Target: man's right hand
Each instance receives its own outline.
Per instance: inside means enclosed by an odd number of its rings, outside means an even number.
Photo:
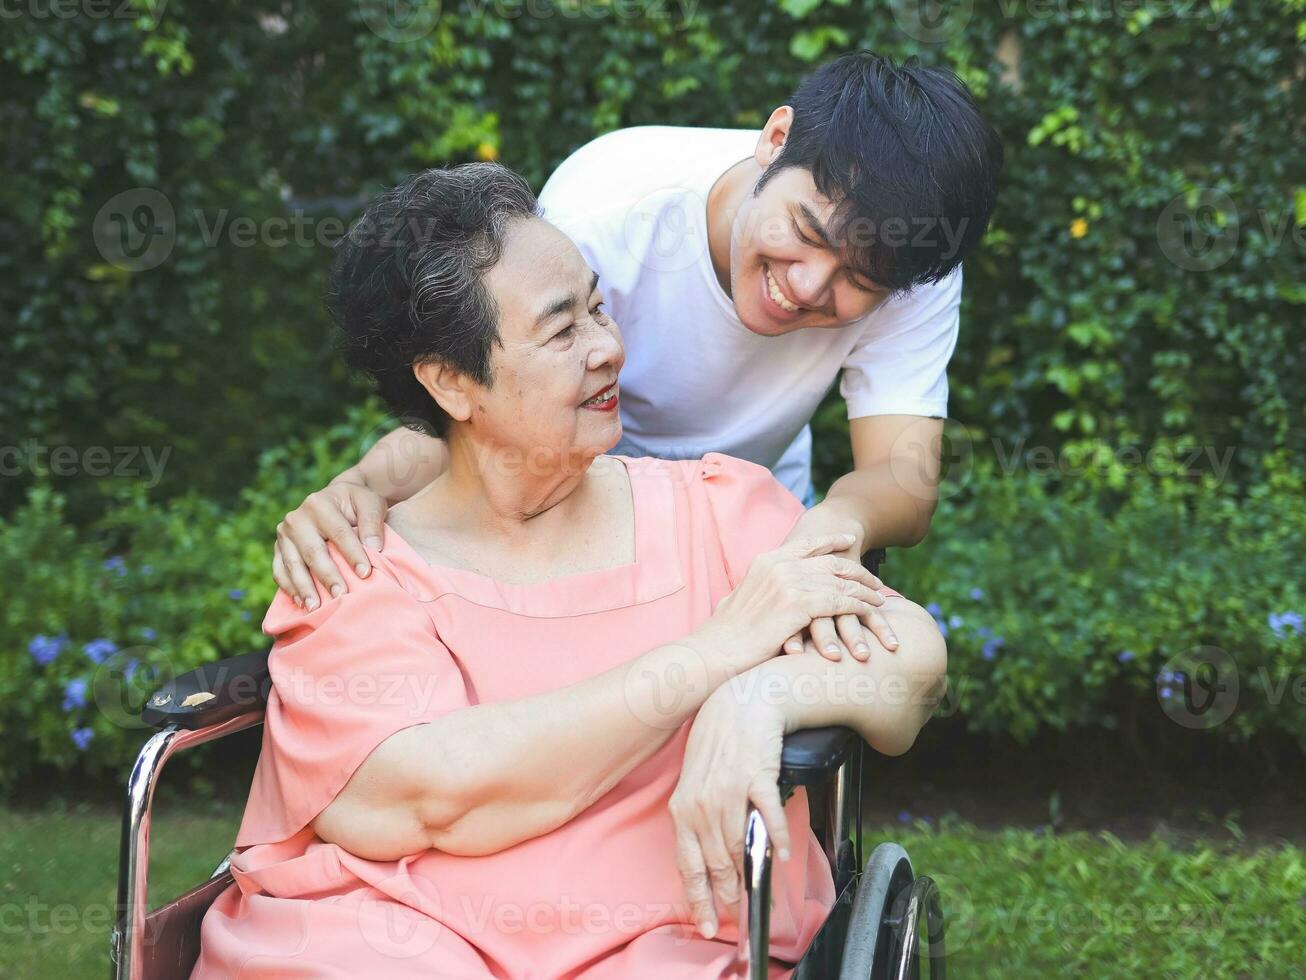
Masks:
[[[372,567],[362,542],[380,551],[383,539],[382,526],[389,507],[386,499],[362,483],[337,478],[326,487],[309,495],[300,507],[288,513],[277,527],[277,541],[274,549],[273,574],[277,583],[298,605],[311,611],[320,604],[313,574],[335,596],[347,591],[347,586],[327,550],[326,541],[330,540],[361,577],[367,577]]]
[[[784,640],[806,628],[814,618],[846,615],[857,616],[864,624],[884,601],[880,580],[858,563],[835,553],[850,547],[850,535],[830,534],[787,542],[775,550],[758,555],[737,587],[718,604],[711,617],[696,631],[726,657],[731,674],[741,673],[781,653]]]

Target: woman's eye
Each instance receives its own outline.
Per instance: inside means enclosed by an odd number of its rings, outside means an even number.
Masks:
[[[555,338],[567,338],[573,334],[575,328],[574,324],[571,324],[566,327],[554,335]]]
[[[605,318],[608,314],[603,309],[603,302],[601,302],[592,307],[590,311],[592,316],[599,319]]]

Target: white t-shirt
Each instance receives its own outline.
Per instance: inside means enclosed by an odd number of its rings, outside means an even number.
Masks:
[[[801,500],[809,500],[811,443],[809,420],[838,375],[849,418],[887,414],[946,417],[947,391],[946,368],[956,344],[961,283],[960,267],[940,283],[918,287],[908,297],[888,300],[862,320],[837,329],[803,329],[772,338],[755,334],[743,324],[715,275],[707,245],[706,201],[711,186],[726,169],[752,154],[759,134],[752,130],[642,126],[605,134],[577,150],[558,167],[539,195],[546,218],[570,236],[600,278],[600,288],[625,341],[627,359],[620,378],[623,437],[614,454],[693,460],[713,450],[765,465]]]

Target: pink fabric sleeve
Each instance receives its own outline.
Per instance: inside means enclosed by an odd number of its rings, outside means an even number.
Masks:
[[[348,591],[335,598],[317,581],[323,604],[311,613],[299,608],[279,590],[263,622],[263,631],[275,638],[269,662],[273,685],[266,713],[262,750],[236,846],[283,841],[304,829],[338,795],[356,769],[379,744],[402,729],[427,722],[470,703],[462,671],[438,636],[422,603],[402,587],[380,552],[368,549],[374,568],[367,578],[359,578],[331,544],[329,550],[347,584]]]
[[[747,573],[750,564],[757,555],[777,548],[787,537],[805,510],[801,502],[765,467],[755,463],[718,453],[709,453],[701,459],[701,471],[711,512],[723,553],[731,590],[737,587]]]
[[[744,577],[753,558],[782,544],[806,510],[800,501],[764,466],[718,453],[709,453],[702,458],[700,471],[724,556],[731,591],[737,587]],[[885,584],[878,590],[887,596],[902,596]]]

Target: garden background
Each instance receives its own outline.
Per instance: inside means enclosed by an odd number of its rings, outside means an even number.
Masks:
[[[758,127],[814,64],[857,47],[952,67],[970,86],[1007,145],[1000,201],[983,247],[966,262],[961,336],[953,363],[942,503],[924,545],[890,555],[885,580],[931,608],[949,637],[951,695],[911,755],[874,763],[876,834],[906,835],[969,907],[968,975],[1043,975],[1292,976],[1281,964],[1306,958],[1306,882],[1299,825],[1306,742],[1306,493],[1306,336],[1305,2],[1301,0],[1006,0],[949,2],[626,0],[267,0],[21,0],[0,9],[0,434],[0,729],[6,839],[0,974],[66,976],[105,969],[105,940],[86,910],[105,899],[114,847],[117,790],[144,735],[131,714],[168,674],[261,645],[275,523],[393,425],[341,366],[321,300],[332,244],[370,196],[418,168],[474,159],[500,159],[539,188],[558,161],[598,133],[637,124]],[[219,750],[174,762],[180,825],[215,854],[178,848],[177,887],[201,878],[228,848],[249,772]],[[814,423],[819,487],[849,466],[844,406],[833,391]],[[1227,911],[1235,920],[1150,931],[1121,923],[1121,902]],[[1027,904],[1049,894],[1063,911],[1100,890],[1108,911],[1078,933],[1034,921]],[[31,907],[56,893],[80,910],[75,931],[57,931]],[[79,839],[72,850],[45,839],[51,820]]]

